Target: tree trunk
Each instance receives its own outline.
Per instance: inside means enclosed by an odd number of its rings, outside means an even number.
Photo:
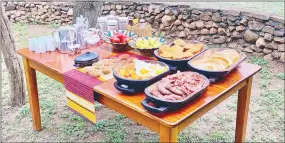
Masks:
[[[23,80],[23,74],[20,65],[19,60],[16,53],[15,42],[14,37],[13,39],[11,28],[10,28],[8,19],[5,13],[3,5],[1,5],[0,17],[1,23],[1,52],[3,55],[5,64],[8,70],[9,76],[9,81],[11,93],[10,98],[10,102],[11,106],[19,106],[24,104],[25,102],[25,94]]]
[[[97,24],[97,17],[101,16],[103,4],[105,2],[101,1],[93,1],[88,2],[84,1],[80,2],[81,1],[76,1],[74,4],[73,22],[75,23],[76,19],[76,17],[79,17],[81,15],[88,18],[89,22],[89,26],[95,28]]]

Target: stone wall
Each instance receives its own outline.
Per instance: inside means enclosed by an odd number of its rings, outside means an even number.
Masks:
[[[5,8],[6,14],[11,22],[22,22],[39,24],[58,23],[63,25],[67,24],[71,24],[73,19],[73,3],[63,2],[3,2]]]
[[[249,53],[253,53],[266,58],[279,60],[285,62],[284,54],[285,50],[284,45],[284,18],[279,16],[236,10],[227,10],[203,8],[197,9],[187,5],[173,5],[150,3],[117,2],[106,2],[102,10],[103,15],[113,14],[114,15],[134,17],[143,18],[153,26],[153,32],[157,35],[161,35],[167,38],[172,38],[177,37],[190,40],[197,40],[209,44],[220,44],[224,47],[229,47]],[[30,22],[36,19],[41,23],[55,22],[65,24],[71,24],[73,12],[72,3],[60,3],[56,2],[48,3],[35,3],[10,2],[4,3],[6,6],[6,11],[9,18],[12,22],[23,21]]]
[[[254,53],[258,55],[263,56],[268,59],[275,59],[283,62],[285,61],[284,56],[284,18],[275,15],[271,15],[234,10],[206,9],[208,8],[199,9],[195,8],[191,8],[191,6],[183,5],[175,5],[140,3],[115,3],[105,3],[102,15],[115,14],[122,16],[126,16],[143,18],[153,26],[153,32],[157,35],[162,35],[167,38],[176,37],[191,40],[197,40],[209,44],[222,44],[223,47],[228,47],[237,49],[249,53]]]

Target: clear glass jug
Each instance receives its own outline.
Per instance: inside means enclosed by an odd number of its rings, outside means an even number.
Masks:
[[[68,26],[63,26],[65,27],[60,27],[60,28],[54,31],[53,32],[52,34],[55,42],[60,53],[64,53],[65,54],[69,52],[69,51],[68,47],[73,45],[76,44],[76,32],[75,28]]]

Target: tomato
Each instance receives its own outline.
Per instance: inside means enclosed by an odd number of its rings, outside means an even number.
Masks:
[[[115,37],[113,42],[116,43],[121,43],[120,39],[116,37],[116,39]]]
[[[124,42],[124,35],[121,33],[119,33],[115,36],[120,39],[121,42]]]
[[[116,37],[111,37],[110,40],[112,42],[114,42],[114,38]]]
[[[130,40],[129,36],[128,38],[127,36],[125,39],[126,42],[129,42]]]

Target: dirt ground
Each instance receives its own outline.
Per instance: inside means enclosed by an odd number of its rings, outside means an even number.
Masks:
[[[4,63],[2,63],[2,107],[1,111],[2,115],[2,141],[13,142],[38,142],[57,141],[64,142],[68,141],[85,142],[131,142],[135,141],[140,142],[157,142],[159,137],[157,134],[125,117],[113,111],[98,103],[96,105],[97,123],[93,124],[83,119],[68,109],[66,105],[64,87],[59,83],[40,73],[37,74],[38,85],[43,129],[40,133],[33,130],[31,116],[28,101],[24,106],[17,108],[13,108],[9,106],[8,101],[10,90],[8,82],[8,74]],[[261,58],[250,55],[247,62],[258,64],[264,68],[254,77],[246,138],[246,141],[253,142],[284,142],[284,64],[274,61],[267,61]],[[210,111],[179,134],[179,142],[230,142],[234,141],[237,95],[237,93],[227,99],[221,104]],[[13,29],[17,44],[17,49],[27,47],[27,38],[50,34],[55,28],[48,26],[20,24],[13,24]],[[22,59],[20,58],[22,64]]]

